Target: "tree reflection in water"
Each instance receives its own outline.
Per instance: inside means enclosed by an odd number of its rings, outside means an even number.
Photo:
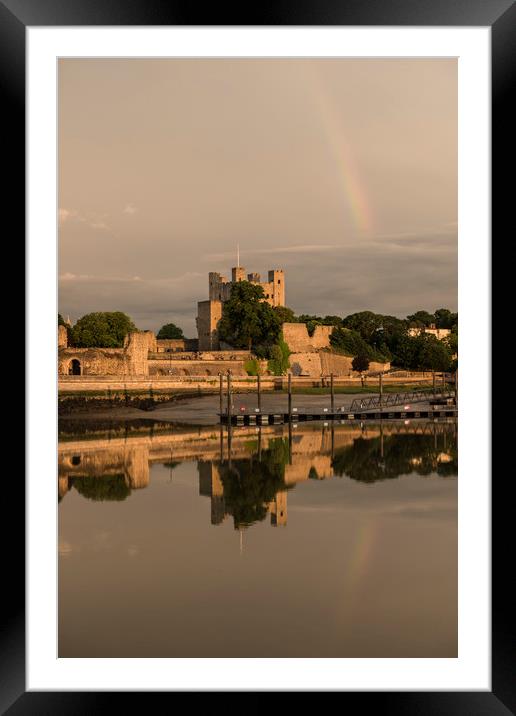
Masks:
[[[435,474],[443,477],[456,476],[458,471],[457,448],[457,439],[450,435],[445,451],[437,446],[435,436],[423,434],[400,434],[383,437],[367,438],[359,437],[349,446],[336,451],[331,464],[335,475],[348,477],[355,480],[372,483],[379,480],[396,478],[402,475],[414,473],[424,476]]]
[[[291,479],[285,480],[286,467],[292,460],[292,444],[286,436],[269,439],[266,447],[261,448],[261,442],[247,443],[247,457],[232,459],[229,445],[229,460],[205,460],[219,477],[220,492],[214,494],[209,486],[207,494],[211,494],[219,516],[213,524],[218,524],[226,514],[232,516],[235,529],[241,529],[263,520],[269,512],[277,525],[278,515],[286,525],[286,491],[295,488]],[[346,476],[353,480],[369,483],[415,473],[422,476],[437,475],[443,477],[456,476],[458,471],[456,430],[443,426],[444,431],[429,433],[397,433],[372,437],[362,436],[355,438],[352,443],[334,450],[332,429],[331,452],[322,449],[318,454],[331,455],[331,473],[340,477]],[[148,469],[144,480],[139,474],[126,475],[113,461],[109,466],[113,472],[107,473],[107,463],[96,472],[94,460],[89,466],[83,466],[82,461],[77,464],[73,463],[63,468],[58,491],[58,501],[72,487],[85,498],[96,501],[122,501],[131,495],[132,489],[148,485]],[[302,464],[306,465],[306,478],[316,480],[320,477],[309,453],[294,453],[294,467],[297,472]],[[170,460],[162,463],[171,470],[183,462],[175,459],[172,450]],[[146,457],[135,466],[147,468]],[[73,470],[82,471],[88,469],[90,474],[73,474]]]
[[[121,501],[126,499],[131,493],[131,488],[129,487],[123,474],[115,475],[101,475],[92,477],[88,476],[72,478],[72,485],[82,496],[95,501]]]
[[[260,460],[256,459],[257,453],[250,459],[244,459],[234,460],[220,465],[220,475],[224,490],[225,511],[233,516],[235,529],[249,526],[264,519],[268,511],[268,503],[272,502],[279,491],[287,489],[285,482],[285,466],[288,462],[289,456],[289,444],[287,438],[277,438],[270,441],[267,449],[261,450]]]

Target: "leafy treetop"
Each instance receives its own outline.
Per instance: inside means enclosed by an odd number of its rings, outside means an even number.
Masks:
[[[223,304],[222,317],[218,325],[218,332],[221,339],[236,348],[244,348],[250,350],[259,346],[271,346],[277,342],[281,329],[280,318],[271,306],[263,300],[264,296],[263,288],[259,285],[253,284],[247,281],[240,281],[232,285],[230,299]]]
[[[162,326],[159,331],[157,335],[157,339],[180,339],[184,337],[183,330],[179,327],[173,323],[169,323]]]
[[[95,312],[86,315],[79,319],[72,329],[71,336],[74,346],[81,347],[122,347],[127,334],[136,331],[136,327],[129,316],[122,312]]]

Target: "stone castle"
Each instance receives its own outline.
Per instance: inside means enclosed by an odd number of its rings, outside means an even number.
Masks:
[[[235,377],[247,375],[246,362],[253,357],[249,351],[237,350],[220,342],[217,327],[222,315],[223,304],[230,298],[232,286],[241,281],[246,281],[262,287],[265,301],[272,306],[285,306],[285,275],[282,269],[268,270],[268,281],[262,282],[259,273],[246,273],[244,267],[232,267],[230,280],[216,272],[209,272],[209,299],[198,302],[197,323],[198,339],[158,339],[152,331],[138,331],[127,335],[123,348],[80,348],[68,346],[67,331],[63,325],[58,327],[58,372],[61,379],[71,376],[101,376],[123,378],[154,376],[181,377],[193,376],[200,377],[217,376],[230,370]],[[290,371],[293,375],[317,378],[332,373],[336,376],[352,376],[352,357],[336,354],[331,349],[330,336],[334,326],[317,325],[313,335],[309,335],[306,323],[284,323],[282,327],[283,337],[290,351]],[[389,364],[371,362],[370,372],[389,370]],[[267,360],[260,361],[260,370],[265,376],[268,372]]]
[[[217,325],[222,316],[222,304],[230,298],[232,286],[237,282],[246,281],[262,287],[264,294],[264,300],[272,306],[285,306],[285,278],[283,269],[273,269],[268,271],[268,282],[261,282],[261,277],[259,273],[250,273],[246,275],[246,270],[242,267],[233,267],[231,271],[232,275],[231,281],[217,272],[209,272],[209,299],[198,303],[198,311],[196,320],[198,336],[198,348],[202,351],[220,350],[220,343],[217,330]]]

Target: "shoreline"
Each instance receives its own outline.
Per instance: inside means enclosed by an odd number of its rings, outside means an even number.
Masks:
[[[191,425],[204,426],[219,425],[220,399],[218,394],[198,396],[184,396],[179,400],[156,403],[153,409],[149,410],[121,405],[115,406],[97,406],[59,414],[58,419],[64,423],[68,420],[83,420],[92,422],[96,420],[123,420],[127,421],[140,420],[168,423],[187,426]],[[323,410],[330,407],[330,394],[309,394],[293,393],[291,404],[301,412]],[[288,394],[278,391],[274,393],[261,393],[261,412],[286,412],[288,408]],[[254,414],[257,407],[257,395],[252,393],[238,393],[233,395],[233,414]],[[347,406],[353,399],[377,395],[374,391],[346,394],[335,394],[334,403],[337,410]],[[223,399],[223,411],[226,407],[226,401]],[[422,410],[425,403],[420,403]]]

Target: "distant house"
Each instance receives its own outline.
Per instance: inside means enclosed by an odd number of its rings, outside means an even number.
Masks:
[[[422,333],[427,333],[435,336],[438,340],[442,340],[451,334],[451,329],[447,328],[436,328],[435,324],[431,324],[426,327],[413,327],[408,329],[408,334],[411,336],[416,336]]]

